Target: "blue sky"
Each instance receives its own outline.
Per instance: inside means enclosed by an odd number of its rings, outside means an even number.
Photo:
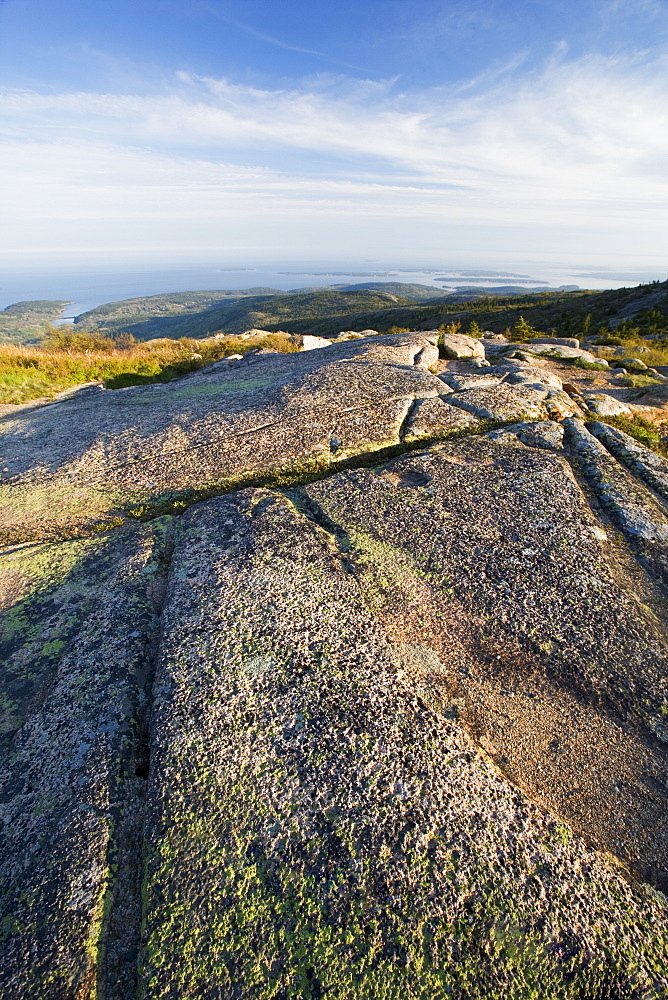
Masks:
[[[224,255],[227,260],[374,259],[395,263],[482,259],[487,255],[569,259],[600,264],[668,262],[668,3],[664,0],[462,0],[430,2],[290,2],[202,0],[110,0],[103,6],[84,0],[0,0],[0,212],[4,252],[73,251],[113,255]]]

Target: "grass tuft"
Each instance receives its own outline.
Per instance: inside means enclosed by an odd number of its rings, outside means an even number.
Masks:
[[[198,370],[224,357],[260,348],[286,353],[300,351],[300,339],[286,334],[268,334],[244,339],[234,336],[196,341],[185,338],[178,340],[163,339],[139,343],[127,336],[115,340],[97,333],[73,332],[54,327],[39,346],[0,345],[0,404],[19,404],[42,398],[52,398],[67,389],[87,382],[104,382],[109,389],[169,381]]]
[[[664,430],[645,419],[637,415],[630,417],[623,415],[613,416],[597,416],[596,420],[614,427],[624,432],[635,439],[640,443],[661,455],[668,458],[668,449],[663,438]]]

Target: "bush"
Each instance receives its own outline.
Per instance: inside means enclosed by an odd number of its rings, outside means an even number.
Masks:
[[[536,337],[541,336],[540,331],[533,328],[521,315],[510,330],[511,339],[518,342],[524,342]]]
[[[457,335],[461,333],[461,321],[455,321],[448,324],[442,324],[438,327],[440,335]]]
[[[44,350],[60,352],[64,351],[78,353],[90,351],[98,353],[103,352],[107,353],[119,350],[128,350],[135,346],[136,342],[135,338],[127,333],[122,333],[116,338],[109,337],[97,331],[79,330],[75,327],[70,325],[56,326],[48,324],[41,345]]]
[[[624,341],[638,338],[640,334],[640,327],[633,324],[630,320],[624,319],[615,327],[615,336]]]

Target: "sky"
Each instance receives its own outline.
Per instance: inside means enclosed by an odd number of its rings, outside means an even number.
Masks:
[[[187,0],[0,0],[0,252],[18,259],[35,254],[82,254],[92,258],[160,260],[217,255],[228,262],[318,260],[428,264],[449,261],[571,260],[598,266],[668,266],[668,0],[406,0],[308,0]]]

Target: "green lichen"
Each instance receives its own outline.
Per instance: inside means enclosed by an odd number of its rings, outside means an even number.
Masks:
[[[311,872],[296,848],[279,863],[264,851],[256,832],[267,824],[268,812],[256,775],[239,773],[230,788],[221,787],[203,767],[196,779],[198,806],[175,815],[151,860],[151,876],[143,889],[149,918],[142,997],[197,996],[212,992],[263,1000],[318,1000],[325,995],[333,1000],[443,1000],[452,996],[473,1000],[581,1000],[582,995],[603,996],[638,957],[630,948],[584,964],[579,954],[568,955],[535,924],[529,900],[519,904],[508,895],[508,887],[487,865],[484,855],[464,871],[448,848],[411,851],[401,862],[411,873],[411,885],[403,881],[387,899],[378,887],[392,871],[394,847],[387,843],[373,856],[367,853],[359,824],[334,805],[329,811],[331,830],[325,835],[337,843],[338,863],[326,872]],[[458,914],[436,916],[430,897],[435,864],[455,882],[464,904]],[[179,893],[172,875],[189,863],[189,878],[197,880],[199,871],[218,874],[197,902]],[[275,779],[276,761],[266,764]]]

